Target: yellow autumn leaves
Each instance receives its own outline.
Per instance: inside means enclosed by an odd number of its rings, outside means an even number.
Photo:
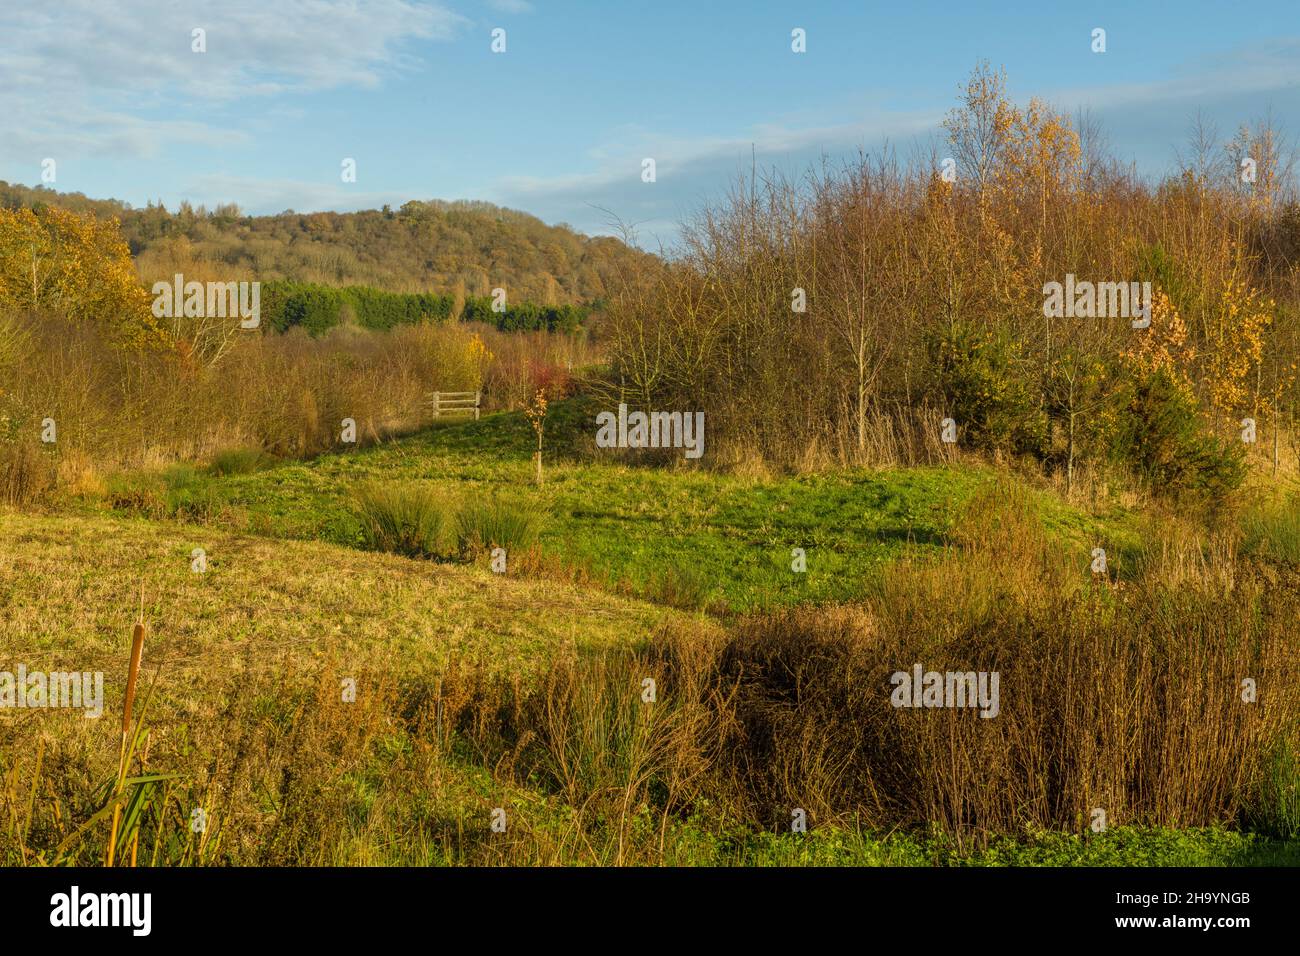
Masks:
[[[495,357],[484,342],[480,335],[475,333],[469,339],[466,345],[466,357],[468,365],[475,370],[478,383],[482,382],[490,365]]]
[[[953,146],[959,177],[974,184],[981,206],[993,198],[1010,199],[1017,196],[1033,199],[1039,206],[1049,203],[1053,195],[1080,185],[1082,150],[1079,135],[1067,118],[1036,97],[1024,108],[1017,107],[1007,96],[1005,74],[982,64],[973,74],[963,95],[963,106],[950,112],[943,124]]]
[[[1255,374],[1264,358],[1265,334],[1272,321],[1274,302],[1265,300],[1243,280],[1229,278],[1221,291],[1217,309],[1211,311],[1212,320],[1207,328],[1203,378],[1209,400],[1214,407],[1226,412],[1247,407],[1250,403]]]
[[[136,274],[128,246],[122,238],[116,220],[103,221],[51,207],[36,209],[0,209],[0,311],[63,315],[74,321],[97,323],[113,343],[125,347],[165,347],[168,335],[151,313],[149,296]]]
[[[1123,354],[1123,358],[1130,367],[1145,375],[1164,371],[1179,385],[1190,388],[1190,376],[1191,364],[1195,357],[1195,348],[1189,345],[1187,326],[1166,292],[1158,288],[1153,291],[1151,307],[1151,326],[1141,335],[1135,336],[1132,344]]]
[[[1166,292],[1157,289],[1153,295],[1151,325],[1124,354],[1125,361],[1142,373],[1165,372],[1189,394],[1193,392],[1193,382],[1199,382],[1203,399],[1216,411],[1229,417],[1245,410],[1261,411],[1274,407],[1276,395],[1295,380],[1295,365],[1280,372],[1281,380],[1271,381],[1265,390],[1262,372],[1266,357],[1267,333],[1273,321],[1275,302],[1264,298],[1243,279],[1227,277],[1199,323],[1201,348],[1190,343],[1188,326]]]

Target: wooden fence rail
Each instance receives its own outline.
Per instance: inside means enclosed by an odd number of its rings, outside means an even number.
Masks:
[[[481,403],[481,391],[474,392],[432,392],[429,401],[435,418],[462,413],[468,414],[472,413],[475,420],[479,420]]]

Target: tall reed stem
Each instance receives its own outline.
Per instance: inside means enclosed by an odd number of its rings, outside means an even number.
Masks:
[[[141,660],[145,630],[142,610],[141,615],[134,628],[133,639],[123,715],[121,744],[119,756],[119,770],[113,793],[115,803],[111,830],[106,857],[106,866],[113,867],[121,810],[120,804],[116,803],[124,785],[129,757],[129,739],[131,731],[131,718]]]

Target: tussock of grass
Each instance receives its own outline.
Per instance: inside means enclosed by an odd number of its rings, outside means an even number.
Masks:
[[[645,592],[653,599],[668,606],[686,609],[710,609],[719,590],[718,583],[694,565],[672,566],[653,577]]]
[[[444,554],[446,540],[454,522],[454,515],[446,499],[430,487],[421,485],[368,483],[357,489],[356,500],[364,546],[370,550],[381,551],[419,558],[433,558]]]
[[[220,477],[251,474],[272,466],[275,462],[275,458],[259,448],[232,448],[219,451],[213,457],[208,470],[215,476]]]
[[[359,487],[354,495],[356,513],[360,523],[362,544],[365,548],[417,558],[448,558],[453,548],[461,557],[470,558],[496,548],[519,554],[530,551],[537,543],[542,526],[542,516],[534,510],[494,497],[489,499],[469,498],[458,502],[428,485],[416,483],[389,484],[369,482]]]
[[[1291,564],[1300,564],[1300,500],[1290,499],[1259,504],[1244,515],[1242,520],[1243,532],[1242,550],[1246,553]]]
[[[152,519],[179,519],[202,524],[213,522],[226,514],[230,506],[228,489],[211,481],[204,472],[188,464],[175,464],[163,470],[113,475],[107,482],[106,499],[109,506],[117,510],[131,512]]]
[[[496,548],[520,552],[528,550],[537,543],[542,525],[542,517],[537,511],[496,498],[488,500],[476,499],[465,502],[456,514],[456,530],[458,545],[463,554],[476,554]]]

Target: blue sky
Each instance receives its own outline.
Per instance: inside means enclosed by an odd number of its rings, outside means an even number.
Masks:
[[[637,226],[643,243],[672,242],[677,221],[717,196],[750,159],[794,173],[824,155],[835,159],[890,142],[904,155],[937,139],[937,126],[978,59],[1005,67],[1014,99],[1040,95],[1068,113],[1086,106],[1102,122],[1112,151],[1152,178],[1170,170],[1198,112],[1227,139],[1239,123],[1269,114],[1293,136],[1300,134],[1300,5],[1292,0],[1237,2],[805,2],[477,0],[73,0],[28,5],[6,0],[0,11],[0,180],[36,185],[45,158],[57,161],[54,188],[143,205],[147,200],[236,203],[253,213],[371,208],[413,199],[484,199],[593,232],[606,232],[604,207]],[[191,52],[191,29],[207,29],[207,53]],[[807,53],[792,53],[790,32],[806,29]],[[343,158],[357,160],[357,182],[340,181]],[[491,30],[506,29],[506,53],[491,52]],[[656,158],[657,182],[641,180],[642,158]],[[1091,32],[1106,29],[1106,53],[1091,52]]]

